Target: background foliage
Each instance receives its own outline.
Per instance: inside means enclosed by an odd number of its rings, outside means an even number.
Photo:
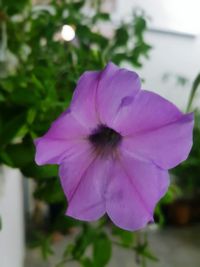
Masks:
[[[1,38],[2,42],[1,51],[2,55],[0,65],[1,69],[0,94],[0,162],[15,168],[19,168],[26,178],[34,179],[37,185],[34,197],[48,204],[49,214],[45,221],[38,223],[33,217],[29,217],[28,234],[31,246],[40,246],[44,259],[53,253],[51,246],[52,233],[59,231],[66,235],[73,227],[77,229],[74,242],[66,246],[63,257],[56,267],[64,266],[66,262],[73,260],[77,261],[83,266],[104,267],[111,258],[113,244],[131,249],[142,259],[141,264],[145,263],[144,258],[156,259],[149,251],[147,239],[135,242],[135,234],[121,230],[111,225],[105,228],[109,223],[107,217],[94,224],[88,224],[72,220],[63,215],[66,208],[66,200],[61,189],[56,166],[37,166],[34,161],[34,152],[33,139],[44,134],[52,122],[69,104],[78,78],[86,70],[102,69],[106,63],[111,60],[117,64],[125,61],[135,67],[141,67],[143,58],[148,56],[151,46],[145,42],[144,35],[146,28],[146,21],[143,14],[135,12],[130,23],[121,23],[113,29],[112,38],[108,38],[100,32],[99,25],[104,23],[106,27],[112,27],[111,19],[109,14],[101,11],[101,1],[96,1],[92,6],[86,1],[57,1],[51,0],[47,6],[32,6],[29,1],[21,0],[16,2],[4,0],[1,4],[1,13],[0,20],[2,33]],[[58,38],[61,28],[65,23],[74,27],[76,32],[76,39],[71,42],[64,42]],[[88,254],[88,247],[92,249],[92,253]],[[84,11],[86,4],[89,11]]]

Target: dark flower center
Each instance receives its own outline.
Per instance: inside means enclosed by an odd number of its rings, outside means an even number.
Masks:
[[[102,151],[108,150],[116,148],[117,146],[121,141],[122,137],[119,133],[112,129],[104,125],[99,125],[89,136],[89,140],[94,147],[96,149],[101,152]]]

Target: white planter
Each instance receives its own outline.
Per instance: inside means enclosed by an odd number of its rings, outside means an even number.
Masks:
[[[25,252],[24,241],[24,223],[23,200],[23,188],[22,177],[19,171],[15,169],[8,168],[3,166],[4,167],[0,167],[0,213],[2,228],[0,231],[0,267],[23,267],[24,263],[24,256]]]

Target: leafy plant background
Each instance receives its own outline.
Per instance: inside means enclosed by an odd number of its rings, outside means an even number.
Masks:
[[[102,267],[107,265],[112,255],[112,247],[116,245],[130,250],[134,253],[136,262],[142,266],[146,265],[146,260],[158,260],[150,251],[146,234],[142,232],[133,233],[122,230],[110,224],[107,216],[94,224],[80,222],[64,216],[66,205],[66,200],[61,189],[56,166],[37,166],[34,161],[34,152],[33,139],[44,134],[52,122],[69,104],[78,78],[86,70],[102,69],[107,61],[111,60],[119,65],[126,62],[135,68],[139,68],[148,56],[152,46],[145,41],[145,32],[147,28],[147,19],[143,11],[134,11],[131,22],[122,22],[117,26],[113,28],[113,38],[106,37],[98,28],[100,24],[112,25],[110,15],[101,10],[101,1],[63,1],[50,0],[47,7],[36,8],[29,0],[1,0],[0,5],[0,27],[1,33],[0,62],[0,163],[11,167],[20,169],[24,176],[35,181],[36,187],[34,194],[34,198],[48,204],[49,212],[46,218],[37,221],[37,214],[31,215],[27,218],[27,242],[31,247],[39,246],[45,260],[53,253],[52,246],[52,233],[59,232],[66,235],[76,228],[75,237],[71,244],[67,244],[62,257],[56,266],[58,267],[65,266],[66,262],[74,260],[79,262],[81,266],[92,267]],[[192,152],[192,156],[187,163],[174,170],[175,175],[182,176],[186,173],[191,172],[191,168],[199,173],[199,149],[195,146]],[[76,32],[76,39],[70,43],[58,40],[58,34],[64,24],[72,25]],[[164,222],[160,206],[158,206],[156,212],[159,222]],[[161,203],[170,201],[172,197],[170,191]],[[90,6],[89,16],[84,10],[86,5]],[[199,132],[198,127],[197,129],[196,140]],[[92,252],[88,253],[88,247]]]

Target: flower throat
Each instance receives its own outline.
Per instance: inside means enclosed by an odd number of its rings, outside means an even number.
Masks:
[[[94,148],[101,151],[102,150],[104,151],[108,149],[113,149],[117,147],[121,141],[122,137],[119,133],[112,129],[104,125],[100,125],[89,135],[89,139],[90,143],[94,146]]]

